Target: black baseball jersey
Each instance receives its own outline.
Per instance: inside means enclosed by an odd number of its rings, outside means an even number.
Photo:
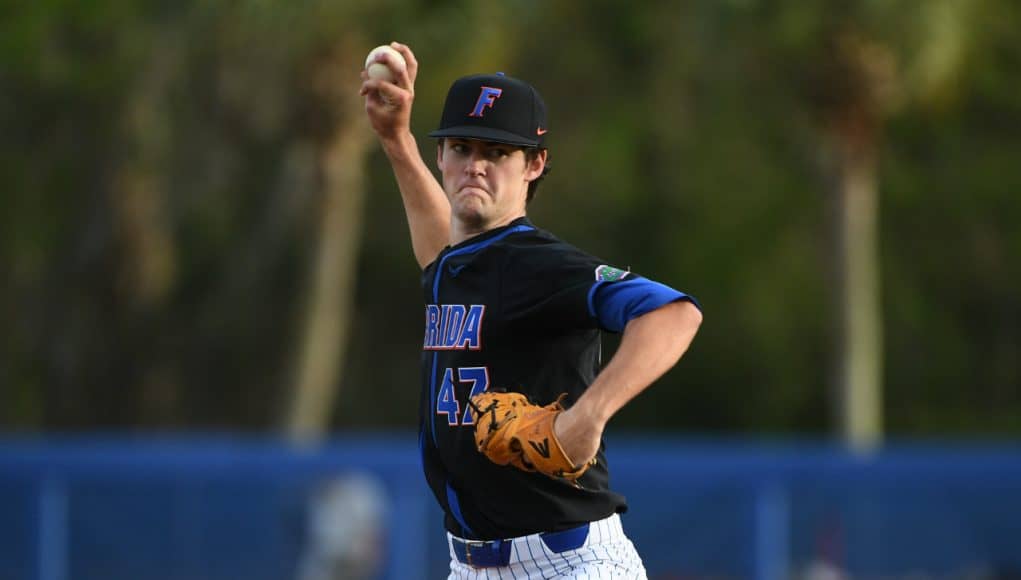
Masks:
[[[422,371],[423,381],[420,442],[427,481],[444,511],[447,531],[464,538],[485,540],[514,537],[538,532],[563,530],[626,510],[625,498],[608,489],[608,468],[601,444],[596,463],[579,480],[580,487],[536,473],[528,473],[509,466],[497,466],[475,449],[474,417],[467,403],[470,397],[492,388],[523,393],[537,404],[548,404],[566,392],[565,406],[571,406],[595,378],[600,362],[600,319],[592,313],[595,286],[635,277],[612,267],[520,219],[446,249],[422,273],[426,305]]]

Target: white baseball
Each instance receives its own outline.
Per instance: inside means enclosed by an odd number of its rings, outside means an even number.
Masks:
[[[376,62],[376,56],[382,53],[387,53],[393,56],[392,60],[396,63],[398,70],[402,70],[406,68],[406,62],[403,56],[399,52],[388,45],[382,45],[375,48],[368,54],[365,64],[365,69],[369,78],[375,80],[384,80],[390,82],[394,82],[396,78],[393,71],[385,64],[381,62]]]

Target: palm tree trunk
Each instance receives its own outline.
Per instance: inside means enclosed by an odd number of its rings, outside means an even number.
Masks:
[[[296,381],[296,394],[288,422],[288,430],[292,437],[301,440],[317,439],[326,432],[341,376],[341,365],[348,341],[352,320],[355,275],[360,245],[364,196],[364,166],[368,151],[367,133],[360,127],[353,128],[322,152],[322,170],[324,174],[323,203],[320,225],[318,254],[313,272],[305,314]]]
[[[875,447],[882,439],[881,406],[882,351],[881,311],[879,300],[878,229],[878,194],[875,143],[849,143],[846,139],[838,147],[835,170],[836,234],[837,293],[839,318],[837,344],[838,360],[836,369],[838,420],[841,437],[850,448],[860,451],[867,451]]]
[[[842,442],[853,451],[867,452],[878,446],[882,438],[882,331],[878,231],[878,159],[883,122],[895,96],[896,61],[888,49],[852,28],[834,35],[822,77],[825,81],[823,107],[823,135],[827,142],[829,184],[833,210],[833,257],[836,306],[834,384],[835,420]]]
[[[362,65],[351,57],[359,53],[349,46],[340,46],[315,64],[311,75],[316,108],[326,122],[334,122],[335,130],[319,133],[317,162],[321,185],[321,214],[317,255],[310,276],[295,378],[295,393],[285,427],[293,440],[310,442],[320,439],[328,429],[331,411],[336,400],[353,316],[355,281],[361,238],[365,192],[365,168],[373,140],[356,91],[351,89],[350,74]]]

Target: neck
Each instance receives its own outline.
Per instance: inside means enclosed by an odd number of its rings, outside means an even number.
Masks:
[[[524,212],[518,214],[512,214],[498,220],[481,224],[469,223],[452,216],[451,231],[451,245],[456,245],[466,240],[484,233],[507,225],[518,218],[526,216]]]

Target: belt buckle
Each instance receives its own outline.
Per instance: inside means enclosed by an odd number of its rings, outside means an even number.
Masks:
[[[471,540],[463,540],[465,547],[465,558],[467,561],[466,563],[470,566],[474,566],[471,555],[473,547],[477,547],[481,548],[490,542],[485,541]]]

